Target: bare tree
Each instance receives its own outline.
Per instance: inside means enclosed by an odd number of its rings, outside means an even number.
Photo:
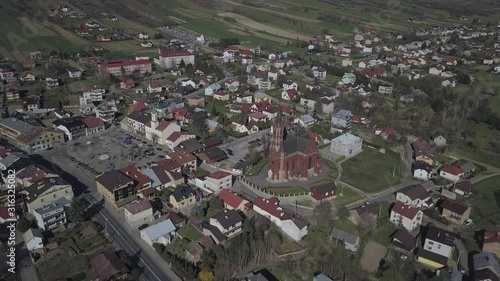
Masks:
[[[320,225],[325,226],[329,224],[331,222],[332,218],[333,211],[330,202],[326,201],[321,203],[314,208],[314,215],[313,217],[316,224],[316,225]]]
[[[370,234],[374,232],[377,228],[377,217],[366,213],[360,216],[360,222],[358,225],[358,229],[363,236],[369,235]]]

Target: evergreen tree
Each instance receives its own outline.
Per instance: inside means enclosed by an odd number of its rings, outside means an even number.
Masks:
[[[69,214],[69,218],[71,222],[76,223],[80,223],[84,221],[85,219],[84,212],[84,208],[81,203],[80,199],[76,198],[74,198],[71,204],[71,206]]]

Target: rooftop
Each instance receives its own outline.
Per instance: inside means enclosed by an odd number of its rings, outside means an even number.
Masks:
[[[130,203],[124,206],[125,209],[132,214],[136,214],[141,212],[152,208],[152,206],[148,199],[144,199],[139,201]]]
[[[360,138],[354,135],[349,133],[346,133],[339,136],[332,140],[334,142],[339,143],[345,145],[350,145],[360,140]]]

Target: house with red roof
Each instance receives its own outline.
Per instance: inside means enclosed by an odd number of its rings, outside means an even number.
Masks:
[[[334,183],[332,182],[333,183],[329,183],[318,186],[313,187],[310,189],[311,193],[311,197],[317,201],[321,201],[325,199],[332,199],[336,198],[336,187]]]
[[[158,93],[162,92],[163,89],[161,83],[158,81],[151,81],[148,85],[147,89],[149,93]]]
[[[93,116],[89,116],[85,118],[84,117],[83,121],[86,127],[86,135],[90,135],[105,130],[105,126],[104,122],[100,118]]]
[[[220,193],[219,192],[218,197],[224,204],[224,208],[229,209],[234,209],[239,210],[245,212],[251,210],[252,210],[252,203],[240,196],[232,192],[228,189],[222,189]]]
[[[314,77],[319,79],[322,80],[326,78],[327,73],[326,69],[325,69],[321,67],[318,67],[313,69],[313,75]]]
[[[208,174],[205,180],[205,187],[210,190],[216,193],[220,192],[221,190],[230,188],[233,184],[232,179],[232,174],[225,171],[219,170],[220,171],[218,171]]]
[[[451,165],[447,164],[442,167],[440,171],[440,176],[448,180],[456,183],[457,182],[462,178],[464,177],[465,173],[461,168]]]
[[[261,112],[253,112],[249,114],[248,113],[249,123],[250,121],[259,122],[264,122],[268,120],[268,119],[267,115],[266,115]]]
[[[394,205],[391,210],[390,218],[390,222],[398,226],[402,226],[409,231],[413,230],[420,226],[423,218],[423,212],[416,208],[398,201]]]
[[[226,89],[230,89],[232,87],[237,89],[239,86],[239,82],[236,80],[232,79],[228,79],[226,80],[225,81],[225,87]]]
[[[162,68],[174,68],[178,67],[183,61],[185,65],[192,64],[194,64],[194,58],[195,58],[194,54],[186,50],[177,51],[167,50],[166,50],[161,52],[162,53],[158,56],[159,57],[154,59],[154,63],[158,65]]]
[[[120,82],[120,88],[123,89],[130,89],[135,87],[136,82],[132,79],[129,78],[129,79],[124,80]]]
[[[289,101],[297,100],[300,98],[301,94],[295,89],[287,89],[289,90],[284,90],[282,93],[282,99]]]
[[[174,150],[178,145],[184,141],[191,139],[195,139],[196,137],[196,135],[185,132],[178,131],[174,131],[176,132],[171,133],[169,137],[166,140],[166,144],[169,149]]]
[[[99,77],[106,77],[112,75],[117,77],[131,75],[134,73],[138,73],[142,74],[151,73],[152,71],[152,65],[150,60],[127,60],[125,61],[117,59],[113,59],[107,63],[100,63],[98,66]]]
[[[135,187],[135,191],[140,191],[149,187],[151,187],[151,183],[152,183],[151,179],[149,178],[140,171],[137,167],[133,165],[128,165],[130,166],[123,167],[118,171],[125,175],[131,179],[135,181],[136,185]]]
[[[128,268],[124,265],[120,259],[115,253],[109,252],[98,254],[91,262],[92,271],[91,276],[91,280],[103,280],[123,280],[127,279],[129,272]]]
[[[300,241],[304,236],[308,234],[308,228],[309,222],[295,216],[294,212],[288,209],[279,206],[279,199],[276,197],[267,198],[261,197],[257,197],[253,203],[253,209],[254,211],[268,219],[279,228],[287,235],[295,241]]]
[[[359,62],[358,67],[364,69],[370,67],[371,65],[370,61],[366,60]]]
[[[493,254],[498,258],[500,258],[500,232],[492,231],[486,231],[482,240],[482,251],[489,252]]]
[[[159,161],[153,163],[151,166],[160,166],[166,171],[171,172],[175,172],[180,173],[181,171],[181,164],[176,161],[176,160],[166,158],[168,159],[163,159]]]
[[[11,219],[15,219],[15,217],[11,217],[9,212],[8,207],[0,207],[0,224],[2,224],[6,222],[7,220]]]

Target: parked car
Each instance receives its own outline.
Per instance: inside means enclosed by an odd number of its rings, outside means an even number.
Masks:
[[[142,230],[148,227],[150,225],[146,224],[144,224],[140,226],[137,228],[140,230]]]

